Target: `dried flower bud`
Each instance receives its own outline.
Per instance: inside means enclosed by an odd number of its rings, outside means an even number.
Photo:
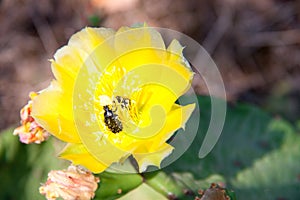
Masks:
[[[67,170],[63,170],[51,171],[48,174],[48,178],[45,184],[44,184],[38,189],[41,194],[46,196],[47,200],[54,200],[59,197],[66,200],[89,200],[94,197],[96,189],[97,189],[98,185],[97,183],[100,181],[98,177],[94,177],[92,173],[79,168],[75,166],[69,166]]]
[[[20,141],[25,144],[36,143],[38,144],[44,141],[48,138],[50,134],[37,123],[31,115],[32,105],[32,100],[39,94],[32,92],[29,95],[31,99],[28,103],[28,104],[23,107],[20,112],[21,122],[22,125],[14,130],[13,134],[15,135],[19,135]]]

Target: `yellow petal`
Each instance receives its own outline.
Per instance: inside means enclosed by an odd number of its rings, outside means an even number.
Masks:
[[[104,171],[108,166],[103,163],[99,161],[90,154],[84,146],[83,144],[76,144],[70,143],[68,144],[67,144],[63,151],[60,153],[60,157],[71,161],[76,165],[81,165],[85,167],[94,173],[100,173]]]
[[[141,112],[141,115],[147,115],[142,117],[147,117],[153,107],[154,106],[158,106],[162,107],[165,111],[167,113],[171,108],[174,103],[178,97],[168,88],[162,85],[154,84],[148,84],[150,85],[145,85],[139,92],[139,94],[134,94],[137,95],[137,99],[133,98],[137,103],[138,110]]]
[[[162,105],[167,112],[176,100],[190,87],[191,83],[191,79],[193,74],[185,68],[185,71],[188,73],[188,78],[183,77],[181,71],[172,68],[172,66],[165,65],[152,63],[153,64],[149,64],[145,63],[145,65],[142,65],[127,73],[125,75],[118,85],[116,85],[114,89],[114,93],[121,96],[129,97],[134,96],[134,100],[138,103],[138,108],[140,109],[146,105],[151,107],[154,105]],[[181,68],[184,68],[182,65]]]
[[[147,167],[151,165],[156,166],[159,168],[160,168],[160,164],[162,160],[170,154],[174,148],[171,145],[167,144],[163,144],[158,150],[154,152],[144,153],[133,153],[133,157],[135,158],[137,162],[139,167],[139,171],[142,172],[146,171]]]
[[[113,29],[103,28],[92,28],[88,27],[73,35],[68,44],[68,46],[77,49],[84,61],[87,66],[88,66],[90,70],[93,66],[89,66],[94,64],[98,71],[98,77],[104,71],[115,58],[115,52],[113,47],[115,32]]]
[[[119,29],[115,35],[115,48],[118,56],[119,55],[120,55],[134,51],[138,49],[142,49],[153,48],[158,49],[165,50],[165,45],[163,40],[159,32],[157,32],[154,28],[148,27],[131,28],[127,27],[123,27]]]
[[[169,57],[170,60],[173,60],[182,61],[183,56],[183,52],[182,54],[184,48],[178,41],[174,39],[170,44],[167,49],[168,52],[170,52]],[[186,66],[187,67],[190,65]]]
[[[165,50],[165,45],[163,40],[159,32],[157,32],[154,28],[148,27],[131,28],[125,27],[121,27],[117,32],[114,39],[114,46],[116,53],[116,58],[122,67],[125,67],[127,71],[129,71],[135,68],[146,64],[157,63],[161,63],[163,59]]]
[[[176,40],[173,40],[167,49],[168,55],[167,63],[170,65],[182,75],[187,80],[192,78],[193,74],[194,74],[190,65],[183,55],[183,51],[184,47]]]
[[[157,135],[152,138],[147,140],[136,149],[134,151],[133,156],[137,161],[139,166],[140,172],[145,171],[148,165],[153,165],[159,167],[162,160],[169,155],[173,151],[173,147],[164,142],[167,140],[173,135],[176,130],[180,128],[184,128],[185,125],[195,107],[195,104],[190,104],[185,106],[181,106],[176,104],[175,103],[170,112],[169,112],[164,126]]]
[[[131,47],[130,45],[124,46],[120,46],[120,48],[116,48],[116,52],[119,57],[117,58],[120,65],[119,67],[124,67],[128,72],[137,68],[155,65],[158,65],[166,67],[181,75],[188,83],[192,80],[193,73],[189,64],[183,56],[182,52],[183,48],[177,40],[173,40],[166,51],[162,40],[159,38],[157,44],[151,46],[151,42],[136,41]],[[139,30],[134,29],[129,31],[129,33],[125,32],[127,36],[130,35],[138,34]],[[162,68],[165,71],[156,71],[156,76],[165,78],[163,72],[167,71]],[[118,38],[118,35],[115,37],[116,45],[118,45],[118,39],[123,38],[122,34]],[[154,39],[147,39],[152,41],[156,39]],[[125,42],[130,41],[128,38]],[[119,42],[123,44],[124,42]],[[135,38],[134,36],[131,37]],[[158,44],[162,43],[161,45]]]
[[[181,106],[176,104],[174,104],[171,111],[168,113],[167,117],[166,122],[160,132],[151,139],[151,141],[153,141],[151,149],[152,151],[157,148],[165,142],[173,135],[175,131],[181,128],[185,129],[185,125],[187,121],[190,117],[195,108],[195,104],[190,104],[185,106]]]
[[[62,140],[66,142],[79,143],[80,139],[76,131],[72,113],[72,107],[71,100],[72,102],[72,97],[64,94],[58,85],[54,80],[49,87],[43,91],[33,100],[32,109],[32,115],[37,122],[45,129],[53,135]]]
[[[105,28],[94,28],[86,27],[72,36],[69,41],[68,46],[74,47],[82,50],[89,54],[91,54],[98,46],[100,44],[106,40],[107,39],[114,36],[115,32],[113,29]]]
[[[56,78],[61,85],[65,88],[72,87],[77,76],[80,68],[86,65],[96,65],[102,69],[105,67],[100,67],[103,63],[103,58],[107,57],[111,47],[107,48],[107,45],[102,45],[101,48],[99,47],[106,39],[111,38],[113,39],[114,33],[113,29],[97,28],[86,28],[73,35],[69,41],[68,45],[63,47],[56,52],[52,61],[52,70]],[[99,52],[93,53],[93,51],[101,51]],[[94,66],[87,66],[92,67],[97,68]]]
[[[147,138],[147,140],[142,140],[144,139],[139,140],[139,143],[135,143],[136,147],[138,146],[140,148],[135,149],[134,152],[139,153],[144,153],[157,151],[160,147],[162,145],[173,135],[175,131],[181,128],[184,128],[186,123],[193,111],[195,107],[195,104],[190,104],[185,106],[181,106],[176,104],[174,104],[171,111],[168,114],[164,124],[160,131],[152,133],[154,137]]]
[[[84,58],[81,57],[79,52],[75,49],[68,46],[65,46],[58,50],[54,56],[55,60],[51,60],[51,63],[52,71],[57,81],[65,92],[72,93],[72,90],[68,89],[74,87],[74,83],[77,76],[78,72],[83,65],[84,63]]]

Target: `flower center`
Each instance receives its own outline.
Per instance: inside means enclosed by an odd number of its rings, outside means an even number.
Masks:
[[[122,131],[124,127],[123,125],[128,126],[133,123],[137,121],[137,116],[136,107],[133,101],[132,102],[129,98],[118,96],[114,97],[113,96],[112,103],[103,106],[104,114],[104,122],[108,129],[112,132],[116,134]]]

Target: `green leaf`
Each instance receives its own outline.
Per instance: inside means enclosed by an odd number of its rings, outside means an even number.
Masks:
[[[222,176],[215,174],[210,176],[205,179],[197,180],[194,178],[193,174],[186,172],[184,173],[172,173],[171,176],[174,177],[175,180],[178,185],[182,185],[180,186],[185,190],[190,190],[197,194],[197,192],[199,189],[204,190],[210,187],[211,183],[215,183],[224,185],[225,181],[225,180]]]
[[[28,145],[20,143],[17,136],[12,135],[13,129],[9,129],[0,133],[0,175],[1,179],[0,184],[0,199],[8,199],[41,200],[45,199],[38,191],[40,184],[46,180],[48,172],[51,170],[64,168],[66,167],[66,163],[56,157],[57,150],[55,148],[53,144],[62,145],[52,137],[47,141],[41,144],[30,144]]]
[[[130,192],[126,195],[121,198],[117,199],[120,200],[133,200],[137,199],[146,200],[156,200],[154,199],[161,200],[168,200],[168,198],[167,198],[160,193],[155,190],[145,183],[143,183],[137,188]]]
[[[96,192],[96,194],[95,199],[100,200],[106,200],[115,199],[122,196],[128,192],[134,189],[140,185],[142,184],[143,178],[138,174],[121,174],[106,172],[102,172],[104,173],[99,174],[100,180],[100,186]]]
[[[232,182],[235,187],[240,194],[241,199],[247,198],[248,199],[257,199],[254,197],[260,196],[261,199],[278,199],[282,198],[287,199],[292,199],[300,195],[300,177],[299,179],[300,171],[300,136],[294,133],[292,128],[284,121],[276,120],[271,125],[272,129],[277,130],[285,131],[285,137],[284,142],[281,148],[277,150],[275,150],[254,162],[253,166],[239,172],[236,177]]]
[[[13,131],[13,129],[9,129],[0,133],[0,154],[1,162],[5,162],[3,161],[9,162],[13,161],[14,158],[18,151],[19,145],[19,141],[12,135]]]
[[[165,196],[172,195],[178,196],[182,194],[183,188],[182,188],[177,184],[176,183],[172,177],[168,175],[161,171],[155,171],[157,172],[146,173],[144,174],[145,182],[154,189],[159,192]]]
[[[178,199],[194,199],[195,195],[199,189],[207,189],[212,182],[217,183],[224,183],[224,178],[218,175],[213,175],[206,179],[202,180],[195,180],[192,174],[188,173],[184,173],[182,174],[176,173],[168,175],[161,171],[157,171],[155,172],[145,173],[141,175],[139,174],[121,174],[106,172],[100,174],[100,188],[97,190],[95,199],[104,200],[109,200],[118,198],[123,199],[131,198],[136,197],[143,198],[153,198],[157,196],[162,196],[168,199],[172,197]],[[148,192],[151,193],[150,197],[144,197]],[[186,194],[185,195],[185,191],[190,191],[193,193]],[[146,192],[144,191],[146,188]],[[123,197],[121,196],[126,195]]]

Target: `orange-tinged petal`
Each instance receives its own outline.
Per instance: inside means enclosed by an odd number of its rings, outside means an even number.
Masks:
[[[38,96],[38,94],[32,91],[29,95],[31,99],[21,110],[20,112],[21,122],[21,126],[15,129],[13,133],[13,135],[18,135],[21,142],[27,144],[31,143],[35,143],[39,144],[47,139],[50,135],[45,129],[40,126],[31,115],[32,109],[32,100]]]
[[[70,199],[90,200],[95,196],[95,192],[98,187],[97,183],[101,180],[97,177],[94,177],[92,173],[75,166],[69,166],[67,170],[53,170],[48,173],[48,178],[45,184],[42,185],[39,189],[40,193],[45,196],[48,200],[55,200],[58,198],[72,200]]]

